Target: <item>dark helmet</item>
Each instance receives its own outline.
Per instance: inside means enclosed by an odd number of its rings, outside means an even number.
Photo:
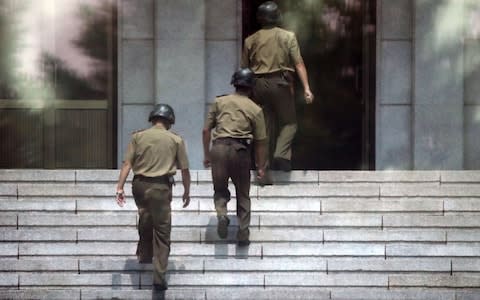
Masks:
[[[158,117],[166,119],[170,124],[174,124],[175,122],[175,116],[174,111],[170,105],[166,104],[157,104],[157,106],[156,104],[151,112],[150,112],[148,120],[150,122],[153,118]]]
[[[232,75],[231,84],[237,87],[238,86],[252,88],[254,85],[255,80],[253,71],[251,69],[247,68],[242,68],[238,70]]]
[[[265,25],[275,25],[279,23],[281,18],[281,14],[277,4],[275,2],[271,1],[266,1],[259,6],[257,10],[257,20],[262,26]]]

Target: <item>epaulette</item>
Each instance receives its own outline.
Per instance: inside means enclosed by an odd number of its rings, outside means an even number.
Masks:
[[[216,98],[224,97],[230,95],[228,94],[224,94],[220,95],[217,95]]]

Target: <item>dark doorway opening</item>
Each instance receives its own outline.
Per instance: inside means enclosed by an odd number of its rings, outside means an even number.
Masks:
[[[296,33],[297,37],[309,76],[310,86],[316,98],[312,105],[304,105],[303,90],[298,78],[296,84],[296,107],[298,123],[298,130],[292,148],[292,164],[294,169],[329,170],[362,170],[375,169],[374,161],[375,97],[375,53],[376,13],[375,0],[329,0],[319,1],[297,0],[277,0],[283,16],[281,27]],[[265,0],[243,0],[243,39],[259,29],[255,16],[257,7]]]

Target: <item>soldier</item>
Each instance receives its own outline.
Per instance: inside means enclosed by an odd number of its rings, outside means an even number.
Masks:
[[[303,61],[295,34],[277,27],[281,17],[277,4],[272,1],[266,1],[257,8],[257,20],[262,28],[245,40],[242,56],[242,67],[248,67],[255,73],[256,81],[253,93],[254,101],[262,107],[265,116],[269,141],[269,160],[273,158],[271,165],[272,169],[287,171],[291,171],[291,146],[297,127],[293,90],[293,72],[297,72],[304,89],[304,96],[307,104],[312,103],[314,98],[309,86],[307,71]],[[278,125],[278,136],[275,130]]]
[[[139,217],[138,227],[139,237],[136,254],[140,263],[151,263],[153,258],[153,291],[162,291],[167,289],[167,284],[165,276],[170,249],[171,219],[171,208],[173,176],[176,172],[177,166],[181,171],[184,190],[183,197],[183,208],[187,207],[190,201],[190,175],[185,145],[181,137],[169,131],[170,127],[175,123],[174,110],[167,104],[157,104],[151,112],[148,120],[154,125],[148,129],[136,132],[132,136],[119,177],[117,185],[116,199],[119,206],[125,205],[124,185],[131,168],[134,174],[132,185],[132,191],[138,211]]]
[[[233,74],[231,82],[235,87],[236,91],[234,94],[218,97],[210,108],[203,131],[204,167],[212,167],[212,176],[214,188],[214,202],[217,213],[218,223],[217,231],[220,238],[225,239],[228,233],[228,226],[230,222],[227,216],[227,204],[230,199],[230,193],[228,189],[228,181],[230,177],[235,187],[237,203],[237,215],[239,226],[237,241],[239,246],[246,246],[250,244],[249,237],[250,211],[251,204],[249,195],[250,187],[250,173],[252,162],[252,146],[255,150],[256,167],[259,179],[263,178],[265,165],[266,143],[266,135],[263,112],[249,97],[254,83],[254,73],[249,69],[240,69]],[[210,142],[213,129],[213,143],[210,151]]]

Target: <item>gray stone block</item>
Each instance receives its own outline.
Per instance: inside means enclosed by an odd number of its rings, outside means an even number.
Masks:
[[[391,170],[378,170],[374,171],[318,171],[319,181],[322,183],[345,183],[349,184],[356,183],[381,183],[382,185],[390,183],[394,184],[409,183],[415,184],[420,183],[428,183],[439,184],[440,180],[440,171],[413,171]]]
[[[470,185],[471,186],[466,185],[444,186],[443,185],[439,187],[426,187],[418,188],[391,186],[382,186],[380,190],[380,194],[381,198],[386,197],[438,197],[442,198],[449,197],[476,197],[480,196],[480,186]]]
[[[18,254],[18,249],[19,245],[16,243],[6,242],[8,243],[0,243],[0,257],[16,257]]]
[[[178,213],[172,215],[172,225],[178,227],[199,227],[197,226],[206,227],[217,227],[217,219],[216,214],[200,214],[200,215],[188,213],[182,213],[178,212]],[[229,215],[230,221],[230,226],[238,226],[238,223],[236,217],[232,211]],[[254,215],[251,218],[250,227],[259,226],[259,217]]]
[[[480,256],[480,249],[478,244],[472,243],[458,243],[452,244],[439,244],[435,245],[415,244],[386,244],[386,254],[387,258],[390,257],[476,257]]]
[[[153,298],[152,291],[148,289],[143,290],[90,290],[82,291],[82,300],[110,299],[119,299],[140,300],[149,299]],[[181,289],[169,288],[165,293],[164,299],[167,300],[181,299],[184,300],[206,300],[205,295],[205,291],[201,289]]]
[[[81,243],[23,243],[19,244],[19,254],[21,257],[26,256],[95,256],[99,255],[106,256],[131,255],[135,253],[136,249],[136,243],[132,242],[131,243],[99,242],[85,242]]]
[[[455,291],[449,290],[429,290],[421,288],[403,288],[397,289],[391,288],[387,289],[367,288],[354,288],[336,289],[332,290],[331,297],[332,300],[409,300],[456,300]]]
[[[385,201],[371,200],[354,201],[350,200],[322,200],[322,213],[351,212],[351,213],[370,212],[399,213],[416,212],[433,212],[442,213],[443,209],[443,200],[424,200],[420,201],[416,200],[404,199],[406,200],[389,200]]]
[[[191,0],[156,0],[156,28],[157,38],[161,40],[171,40],[186,39],[199,40],[205,38],[205,1]]]
[[[392,259],[356,257],[352,258],[347,257],[345,258],[328,258],[328,272],[354,272],[380,272],[384,273],[409,272],[442,272],[449,273],[451,270],[451,260],[446,258],[396,258]]]
[[[442,171],[441,174],[441,181],[442,185],[466,184],[471,184],[480,183],[480,172],[475,170],[476,171],[470,170],[472,171],[466,170],[462,170],[458,171]]]
[[[0,182],[33,182],[37,181],[44,182],[75,182],[75,174],[73,170],[52,170],[18,169],[2,169],[0,172]]]
[[[383,217],[383,226],[386,228],[391,227],[395,228],[400,227],[411,228],[409,227],[424,228],[454,228],[458,227],[465,228],[475,228],[480,227],[480,220],[477,216],[456,215],[434,216],[410,216],[406,215],[394,216],[389,216],[387,215]]]
[[[471,105],[465,106],[464,113],[464,130],[465,146],[464,161],[464,169],[472,170],[476,170],[480,169],[480,165],[478,157],[478,153],[480,153],[480,145],[478,137],[480,133],[480,126],[478,121],[480,113],[480,105]],[[478,171],[477,174],[471,178],[470,182],[474,182],[478,183]],[[478,84],[475,86],[478,88]],[[479,94],[475,95],[478,97]],[[478,76],[480,79],[480,74]]]
[[[21,196],[81,196],[90,196],[110,196],[113,198],[115,195],[115,185],[102,183],[100,184],[88,184],[84,183],[80,184],[61,184],[47,183],[43,184],[37,183],[33,183],[29,184],[18,184],[18,195]],[[127,193],[131,191],[130,185],[125,185],[125,190]]]
[[[121,28],[123,29],[122,38],[139,39],[153,38],[154,10],[153,0],[123,0],[121,7],[121,18],[122,24]]]
[[[95,170],[86,169],[82,170],[75,170],[76,178],[76,183],[82,182],[93,183],[108,182],[114,184],[118,181],[120,170],[105,170],[107,169],[99,170]],[[128,177],[126,178],[129,183],[133,177],[133,172],[130,172]]]
[[[415,83],[415,104],[428,104],[430,113],[436,122],[432,123],[438,126],[440,120],[435,112],[442,112],[446,117],[445,108],[453,104],[463,109],[463,88],[464,54],[463,40],[464,34],[462,21],[464,17],[463,1],[449,0],[445,1],[416,0],[414,4],[415,14],[415,33],[414,37],[415,57],[414,69]],[[447,17],[451,22],[447,33],[442,25]],[[458,110],[449,110],[451,115],[445,121],[449,120]],[[445,17],[437,17],[442,13]],[[435,105],[435,110],[430,106]],[[422,116],[416,119],[421,120]]]
[[[140,104],[153,103],[154,93],[154,65],[155,60],[154,55],[154,40],[124,40],[122,43],[122,95],[123,103],[133,103]]]
[[[117,258],[115,259],[78,259],[80,272],[122,272],[145,271],[152,271],[152,264],[139,264],[136,259]],[[168,264],[168,270],[171,272],[182,272],[186,271],[191,272],[198,272],[203,271],[204,267],[203,260],[196,258],[190,259],[181,257],[181,259],[170,258]]]
[[[323,288],[318,288],[300,287],[296,286],[295,288],[287,287],[248,287],[208,288],[206,291],[206,298],[210,300],[223,300],[227,299],[232,300],[242,300],[246,299],[267,300],[330,300],[330,291]]]
[[[25,214],[21,213],[18,217],[18,224],[20,227],[41,226],[57,226],[61,224],[64,226],[136,226],[136,215],[132,214],[131,215],[109,214],[101,214],[89,213],[88,215],[72,214],[45,214],[35,213]]]
[[[206,286],[224,286],[222,287],[239,286],[263,286],[264,282],[264,275],[256,273],[217,273],[193,274],[173,274],[167,275],[168,286],[173,288],[183,286],[203,287]],[[142,274],[141,277],[142,288],[145,287],[151,286],[152,282],[152,276],[149,274]]]
[[[38,202],[39,201],[20,200],[22,201],[0,201],[0,211],[10,211],[29,212],[27,211],[36,212],[75,212],[75,200],[54,200]]]
[[[412,16],[414,12],[412,6],[412,2],[408,0],[399,0],[395,1],[381,0],[380,2],[381,12],[380,10],[381,18],[381,23],[380,27],[382,39],[410,39],[412,36]]]
[[[335,230],[324,230],[324,241],[327,242],[446,242],[446,235],[444,230],[427,230],[423,229],[401,230],[384,230],[378,229],[374,230],[370,229],[339,229]]]
[[[299,197],[379,197],[379,189],[375,187],[359,187],[351,188],[343,187],[345,188],[323,187],[308,187],[286,186],[267,186],[258,189],[258,197],[293,197],[291,196]]]
[[[447,242],[480,242],[480,233],[478,229],[448,229],[447,232]]]
[[[125,211],[137,213],[137,208],[134,200],[131,196],[127,194],[126,203],[122,208],[116,203],[115,196],[107,197],[103,198],[97,197],[79,199],[76,202],[77,207],[76,208],[78,212],[114,212],[118,211],[127,212]]]
[[[0,240],[4,241],[15,242],[45,241],[53,242],[56,241],[71,241],[75,242],[77,239],[77,233],[75,229],[56,228],[34,229],[23,229],[15,230],[3,228],[0,228]]]
[[[456,292],[455,295],[455,299],[453,300],[477,300],[479,294],[478,289],[473,289],[473,291],[468,291],[470,290],[465,291],[461,290]]]
[[[12,215],[12,213],[10,212],[8,213],[0,213],[0,226],[5,227],[16,227],[18,223],[17,220],[17,215]]]
[[[356,214],[328,215],[317,215],[297,214],[295,215],[287,215],[280,217],[277,215],[264,215],[260,216],[260,227],[290,227],[294,226],[307,227],[345,227],[343,226],[352,227],[373,227],[380,228],[382,224],[381,216],[364,216]]]
[[[480,212],[480,201],[476,198],[463,198],[459,199],[447,199],[443,202],[445,202],[445,211],[447,212],[458,213],[465,212],[467,213]]]
[[[265,286],[269,287],[276,286],[302,286],[321,287],[319,286],[338,287],[387,287],[388,283],[388,276],[380,274],[345,274],[339,275],[335,274],[301,273],[293,273],[289,274],[269,274],[265,275]]]
[[[206,0],[206,40],[236,40],[238,31],[238,22],[237,1],[233,0]]]
[[[323,235],[321,231],[317,228],[313,229],[303,228],[294,228],[290,229],[284,228],[263,228],[259,229],[255,228],[250,228],[250,240],[260,242],[323,242]]]
[[[452,261],[452,272],[456,273],[475,272],[477,275],[480,271],[480,261],[476,258],[453,258]]]
[[[463,169],[463,131],[464,121],[463,114],[464,108],[462,103],[458,104],[436,103],[435,104],[415,105],[414,130],[415,134],[414,139],[414,169],[437,170],[456,170]],[[461,95],[457,97],[458,101],[463,101]],[[428,86],[429,83],[424,83],[420,86]],[[427,75],[431,77],[432,72]],[[438,102],[441,102],[437,95]]]
[[[411,70],[412,62],[412,41],[384,41],[381,43],[382,49],[382,67],[380,93],[380,104],[412,104],[412,95],[411,91],[412,87],[412,74]]]
[[[84,298],[80,296],[81,293],[80,289],[42,289],[36,289],[14,290],[9,289],[7,290],[0,290],[0,299],[21,300],[27,299],[50,300],[63,300],[67,299],[72,300],[79,300]]]
[[[413,275],[409,274],[407,275],[389,275],[389,281],[390,287],[418,287],[431,288],[435,287],[440,288],[478,288],[480,280],[480,275],[476,274],[472,275],[448,275],[439,274],[419,275]]]
[[[384,245],[380,244],[359,244],[351,243],[347,244],[343,243],[314,244],[308,243],[273,243],[269,244],[263,243],[263,256],[266,257],[275,256],[273,257],[282,256],[373,256],[384,257],[385,253]]]
[[[18,276],[17,274],[7,273],[3,273],[1,274],[0,275],[0,286],[5,287],[17,287],[18,283]]]
[[[206,41],[206,68],[208,71],[206,81],[207,97],[206,101],[212,104],[217,96],[232,93],[234,90],[230,83],[230,79],[233,73],[238,67],[238,63],[237,52],[239,47],[235,39],[230,40],[214,41]],[[218,1],[223,3],[234,2],[230,0],[228,1]],[[237,22],[234,18],[233,22]],[[202,129],[203,127],[203,121],[202,124]]]
[[[0,261],[0,271],[5,272],[62,272],[60,271],[69,272],[78,272],[78,259],[62,258],[57,258],[53,259],[49,258],[23,258],[19,259],[15,258],[2,258]]]
[[[202,256],[212,256],[218,258],[232,257],[237,258],[241,258],[260,257],[262,254],[262,249],[261,245],[252,244],[248,247],[239,247],[234,244],[199,244],[194,247],[190,244],[184,243],[174,243],[171,247],[171,256],[185,256],[189,257]]]
[[[121,229],[78,229],[78,242],[87,241],[94,241],[99,242],[103,241],[108,242],[137,242],[139,238],[138,232],[135,228],[125,229],[119,228]],[[200,228],[172,228],[171,237],[171,242],[200,242]]]
[[[0,183],[0,196],[4,197],[5,196],[16,196],[18,195],[17,186],[16,184],[8,183]]]
[[[201,39],[196,40],[190,39],[168,40],[158,40],[156,45],[157,49],[156,53],[157,65],[157,79],[156,84],[158,99],[163,101],[172,102],[174,111],[178,113],[185,110],[185,105],[196,104],[201,111],[197,111],[199,120],[203,120],[204,103],[205,101],[204,96],[205,85],[204,72],[206,67],[205,54],[205,40]],[[181,97],[179,97],[176,87],[179,82],[189,82],[183,87]],[[200,133],[202,122],[197,122],[195,127],[190,128],[190,132],[196,127]],[[174,130],[179,126],[175,123]],[[182,122],[182,117],[177,119]],[[184,105],[182,110],[180,105]],[[188,106],[190,111],[192,107]],[[181,0],[182,2],[187,0]]]
[[[474,104],[476,105],[480,104],[480,88],[478,84],[478,80],[480,79],[480,73],[479,69],[480,63],[480,39],[464,39],[465,71],[464,77],[465,91],[465,104],[470,105]],[[475,109],[471,106],[467,106],[468,109]]]
[[[279,258],[269,257],[263,258],[249,258],[248,260],[236,259],[207,259],[204,264],[206,272],[256,272],[290,272],[294,271],[315,272],[326,272],[326,258],[310,257],[281,257]]]
[[[139,275],[135,274],[77,274],[73,273],[37,274],[28,274],[20,274],[20,288],[35,287],[41,286],[44,287],[64,287],[71,286],[75,287],[79,286],[102,287],[139,287]]]
[[[412,169],[412,162],[413,158],[411,148],[411,124],[412,116],[411,107],[406,105],[401,106],[393,105],[384,105],[379,107],[379,114],[378,118],[380,123],[377,129],[377,139],[376,143],[377,147],[376,163],[379,170],[407,170]]]

